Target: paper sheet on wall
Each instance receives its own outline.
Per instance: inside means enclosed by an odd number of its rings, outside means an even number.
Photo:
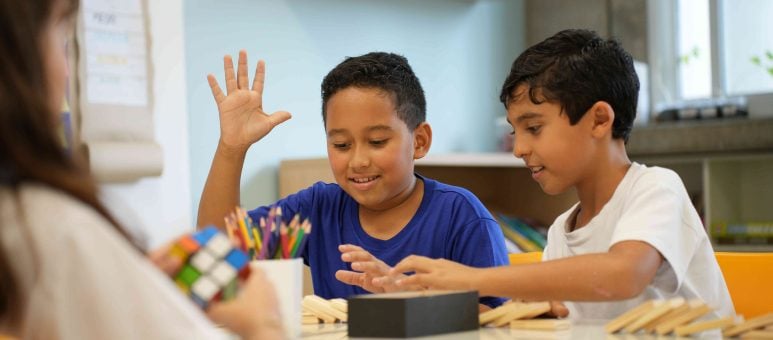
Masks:
[[[153,111],[152,69],[146,0],[83,0],[77,35],[78,47],[77,69],[79,89],[78,98],[79,145],[85,146],[89,158],[91,171],[99,182],[122,182],[133,181],[143,177],[160,175],[163,169],[162,148],[155,142]]]
[[[148,104],[147,91],[148,81],[147,77],[145,28],[140,0],[83,0],[84,37],[87,99],[90,103],[136,106],[144,106]]]

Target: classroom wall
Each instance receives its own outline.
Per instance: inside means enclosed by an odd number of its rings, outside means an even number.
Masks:
[[[248,207],[270,203],[277,199],[277,169],[281,158],[323,157],[327,154],[320,110],[320,83],[324,75],[346,56],[354,56],[377,50],[401,53],[407,57],[424,86],[428,105],[428,121],[433,126],[434,138],[431,153],[495,151],[494,118],[503,115],[504,110],[498,100],[499,89],[513,59],[523,48],[523,2],[507,0],[432,0],[418,1],[308,0],[278,1],[236,0],[189,0],[184,2],[186,66],[190,130],[191,210],[194,216],[219,135],[218,114],[205,78],[207,73],[214,73],[222,84],[222,58],[224,54],[236,55],[239,49],[246,49],[250,57],[250,77],[258,57],[267,63],[266,89],[264,95],[264,108],[269,111],[283,109],[291,112],[294,117],[251,148],[248,154],[242,180],[242,203]]]
[[[133,183],[101,185],[101,189],[108,206],[127,228],[140,235],[148,246],[155,247],[186,231],[192,230],[190,203],[191,192],[190,187],[188,128],[188,114],[186,96],[184,41],[182,0],[165,0],[163,1],[148,1],[152,48],[154,99],[153,111],[154,115],[155,140],[161,145],[164,155],[164,168],[162,176],[143,179]]]

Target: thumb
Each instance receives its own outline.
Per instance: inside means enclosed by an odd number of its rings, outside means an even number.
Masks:
[[[289,112],[285,111],[278,111],[273,113],[268,117],[271,124],[272,128],[290,119],[291,118],[291,114]]]

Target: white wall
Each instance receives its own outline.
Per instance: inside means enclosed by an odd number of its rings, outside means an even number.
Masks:
[[[146,242],[151,248],[193,228],[190,207],[190,183],[188,141],[188,123],[186,93],[182,0],[149,0],[149,9],[152,51],[152,59],[154,70],[154,122],[156,140],[162,147],[164,154],[164,169],[161,177],[143,179],[133,183],[102,185],[103,195],[109,207],[126,227],[145,236]]]
[[[292,118],[250,149],[242,178],[242,204],[248,207],[273,202],[277,197],[277,167],[282,158],[325,157],[325,140],[320,111],[320,83],[325,74],[347,56],[356,56],[372,51],[396,52],[407,57],[422,83],[427,97],[428,121],[435,131],[431,153],[490,151],[495,150],[494,119],[505,112],[498,100],[499,90],[513,60],[523,47],[523,2],[513,0],[426,0],[422,1],[326,0],[187,0],[185,4],[186,57],[188,82],[188,105],[190,109],[192,209],[195,213],[219,135],[218,114],[205,79],[207,73],[214,73],[222,84],[222,58],[224,54],[236,55],[239,49],[246,49],[250,58],[250,76],[258,58],[266,60],[267,70],[264,106],[267,111],[285,109],[294,114]]]

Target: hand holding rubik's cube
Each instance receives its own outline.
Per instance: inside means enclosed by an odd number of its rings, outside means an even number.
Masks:
[[[204,309],[213,301],[228,300],[236,296],[239,280],[245,280],[249,275],[249,256],[233,245],[230,239],[213,226],[209,226],[202,230],[182,237],[171,247],[170,254],[180,260],[183,266],[174,276],[174,280],[178,287],[196,303]]]

